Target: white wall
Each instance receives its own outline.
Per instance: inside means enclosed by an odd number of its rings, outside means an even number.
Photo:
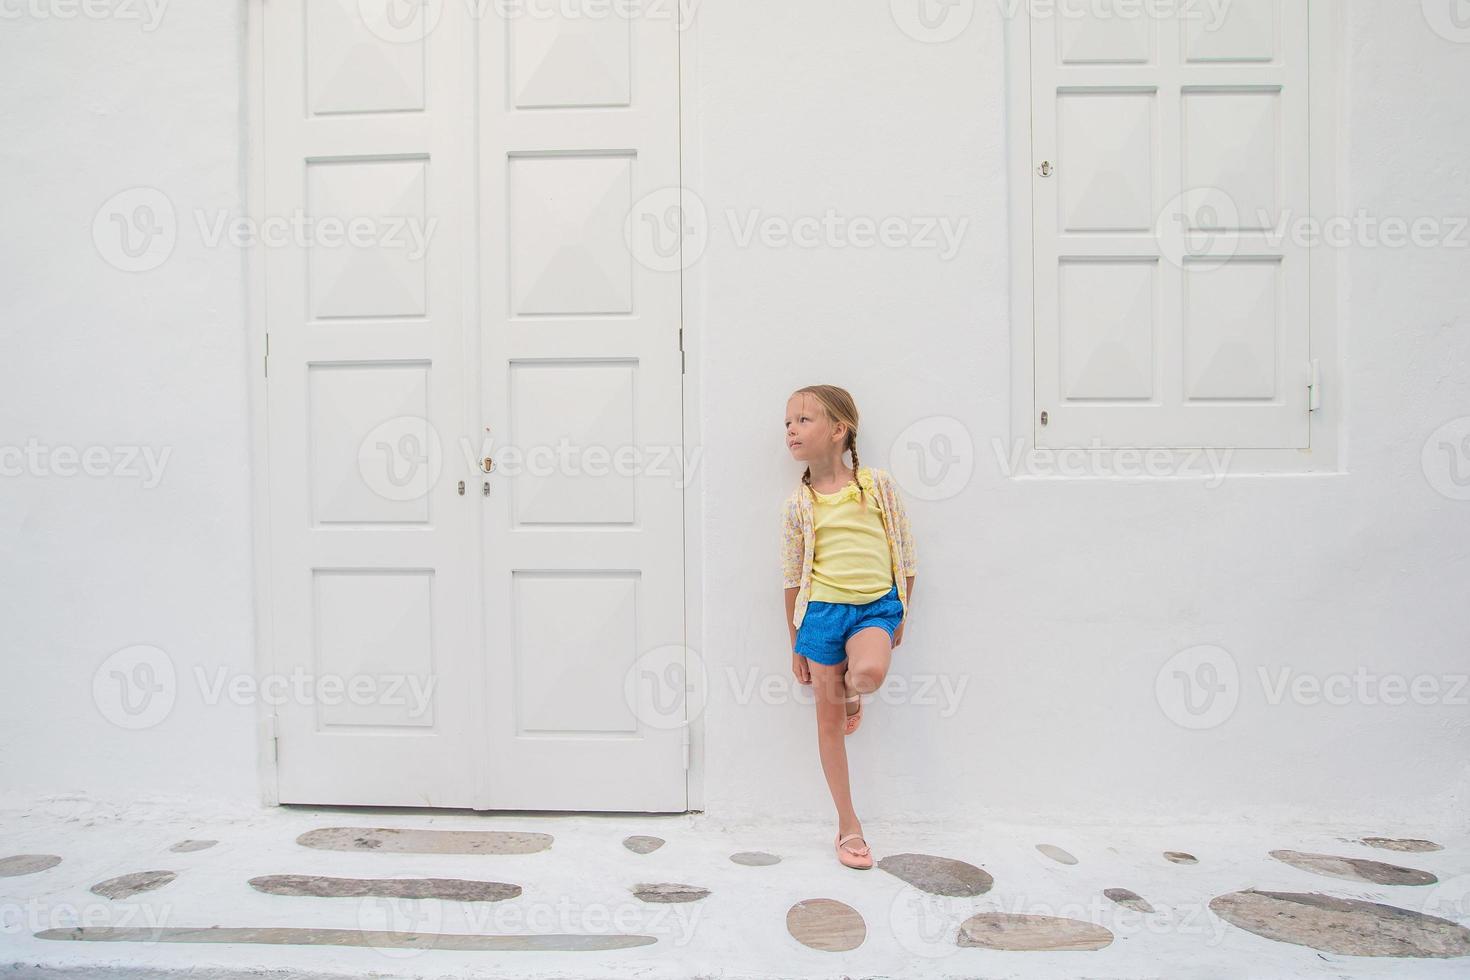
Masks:
[[[245,308],[241,252],[202,244],[193,214],[242,213],[242,5],[175,3],[151,31],[144,4],[112,8],[142,12],[146,19],[63,17],[79,4],[6,4],[0,28],[0,175],[4,179],[6,233],[0,237],[4,351],[0,364],[0,445],[8,452],[35,440],[48,456],[37,465],[6,455],[0,485],[0,623],[4,624],[0,789],[7,797],[82,793],[105,799],[172,793],[254,800],[255,747],[249,707],[205,707],[197,697],[181,696],[164,724],[134,732],[122,731],[98,712],[92,697],[92,674],[114,651],[137,644],[153,645],[170,655],[185,684],[196,667],[249,673],[253,661]],[[168,261],[150,272],[128,273],[107,264],[92,238],[93,217],[111,196],[134,186],[154,187],[171,199],[179,218],[178,244]],[[60,475],[69,464],[50,455],[57,447],[103,447],[120,476]],[[127,447],[164,461],[156,481]]]
[[[861,815],[1054,815],[1066,819],[1308,813],[1406,830],[1437,820],[1466,821],[1469,732],[1463,689],[1458,706],[1268,704],[1256,668],[1322,676],[1364,670],[1445,679],[1470,671],[1470,505],[1437,494],[1420,468],[1420,448],[1439,425],[1470,413],[1470,302],[1463,287],[1470,251],[1359,250],[1352,253],[1340,334],[1349,373],[1326,379],[1345,391],[1344,476],[1232,478],[1212,490],[1197,482],[1028,482],[1006,480],[991,445],[1009,440],[1008,270],[1003,21],[997,4],[980,2],[966,31],[948,44],[919,44],[898,31],[886,5],[814,0],[794,5],[705,3],[698,14],[700,181],[714,231],[702,265],[708,576],[706,653],[714,664],[789,674],[777,566],[776,505],[799,476],[777,432],[788,392],[804,383],[839,383],[854,393],[863,415],[859,444],[863,462],[887,466],[895,437],[929,415],[961,418],[974,444],[975,476],[957,497],[909,503],[921,554],[910,626],[894,657],[894,675],[968,685],[951,718],[932,705],[879,703],[851,743]],[[1470,214],[1470,108],[1462,97],[1470,48],[1436,37],[1413,5],[1363,0],[1347,5],[1344,213],[1445,216]],[[710,716],[709,808],[827,813],[810,714],[782,704],[740,704],[728,686]],[[961,253],[948,263],[922,251],[739,247],[724,211],[821,216],[829,206],[847,217],[930,214],[972,219]],[[1168,719],[1155,698],[1155,676],[1173,653],[1204,642],[1225,648],[1241,669],[1240,704],[1225,724],[1189,732]]]
[[[958,703],[875,705],[852,743],[856,801],[864,817],[1152,819],[1276,814],[1353,822],[1364,832],[1423,832],[1466,821],[1470,732],[1465,705],[1267,704],[1257,667],[1324,677],[1363,670],[1443,680],[1469,670],[1470,505],[1438,494],[1419,462],[1431,431],[1470,412],[1470,303],[1464,290],[1467,250],[1355,248],[1347,257],[1341,328],[1344,476],[1230,478],[1223,483],[1008,481],[991,446],[1010,437],[1009,282],[1002,14],[984,0],[958,39],[925,45],[900,32],[885,4],[703,2],[687,44],[696,69],[690,181],[709,209],[711,240],[691,279],[692,324],[700,334],[706,634],[697,645],[713,673],[704,739],[707,811],[720,816],[829,814],[808,706],[740,694],[753,678],[790,679],[777,556],[778,506],[799,475],[776,431],[788,392],[803,383],[841,383],[859,399],[863,462],[888,467],[892,441],[914,421],[943,414],[963,420],[974,449],[975,474],[961,494],[936,502],[908,499],[922,558],[911,623],[894,659],[894,679],[966,686]],[[0,248],[6,298],[0,445],[139,446],[169,454],[161,483],[27,472],[0,478],[0,622],[5,623],[1,790],[6,801],[60,793],[114,800],[179,794],[249,803],[257,794],[252,710],[181,697],[163,725],[126,733],[97,712],[91,690],[93,672],[116,649],[147,643],[167,651],[192,692],[194,668],[248,673],[252,660],[246,293],[238,251],[201,244],[194,214],[243,213],[242,11],[177,4],[152,32],[125,20],[20,19],[0,25],[7,233]],[[1346,3],[1343,211],[1412,217],[1470,214],[1470,107],[1463,98],[1470,47],[1434,35],[1414,4]],[[839,217],[969,220],[958,254],[944,260],[933,249],[772,247],[736,241],[751,217],[823,219],[829,208]],[[139,184],[166,192],[181,218],[178,247],[161,268],[131,275],[107,265],[91,240],[93,214],[114,193]],[[1154,679],[1173,653],[1202,642],[1225,647],[1241,670],[1240,704],[1226,723],[1204,732],[1181,729],[1158,707]]]

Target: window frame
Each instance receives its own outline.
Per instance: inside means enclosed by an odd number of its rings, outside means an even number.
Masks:
[[[1005,17],[1010,276],[1011,390],[1010,446],[1021,449],[1018,466],[1006,476],[1017,480],[1137,479],[1155,480],[1161,477],[1138,475],[1139,467],[1124,465],[1142,452],[1158,463],[1156,471],[1190,479],[1218,477],[1199,465],[1200,449],[1037,448],[1033,223],[1033,175],[1031,97],[1032,92],[1031,21],[1023,4],[1017,17]],[[1340,475],[1344,373],[1339,362],[1338,332],[1342,321],[1341,270],[1348,249],[1319,246],[1309,248],[1309,357],[1318,363],[1321,381],[1320,406],[1309,413],[1309,449],[1215,449],[1212,453],[1229,453],[1225,479],[1280,474]],[[1330,0],[1304,0],[1308,5],[1309,216],[1316,223],[1342,213],[1339,196],[1338,155],[1342,80],[1337,66],[1343,35],[1341,5]],[[1094,473],[1061,472],[1055,464],[1056,456],[1068,454],[1102,454],[1107,459]]]

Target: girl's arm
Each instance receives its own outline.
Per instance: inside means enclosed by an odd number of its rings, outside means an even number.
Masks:
[[[784,503],[782,515],[782,567],[785,611],[785,618],[790,636],[790,648],[794,651],[797,631],[793,623],[796,599],[800,587],[804,554],[804,542],[794,494]]]
[[[910,520],[907,514],[901,490],[885,471],[885,477],[890,487],[894,513],[893,517],[901,530],[903,539],[902,553],[899,557],[900,572],[905,576],[905,595],[911,604],[917,568],[917,549]]]
[[[900,488],[890,478],[891,495],[893,500],[894,516],[901,531],[903,540],[902,553],[899,557],[901,571],[906,577],[906,594],[911,596],[917,569],[917,547],[912,527]]]

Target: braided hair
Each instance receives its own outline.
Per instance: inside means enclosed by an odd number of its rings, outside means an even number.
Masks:
[[[865,510],[869,504],[860,477],[861,467],[857,445],[857,431],[859,415],[855,402],[849,392],[840,387],[832,385],[811,385],[796,390],[792,395],[809,394],[817,400],[831,421],[844,423],[847,427],[847,436],[843,451],[850,453],[855,480],[858,484],[860,504]],[[811,483],[811,470],[808,465],[802,476],[802,482],[810,495],[815,493]]]

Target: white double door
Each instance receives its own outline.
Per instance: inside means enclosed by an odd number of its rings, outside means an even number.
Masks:
[[[618,5],[550,6],[510,16],[509,5],[395,0],[275,0],[263,6],[261,134],[265,194],[256,215],[284,232],[262,242],[266,299],[269,526],[268,644],[279,801],[289,803],[659,811],[687,810],[684,633],[682,367],[676,221],[650,249],[638,249],[636,210],[678,192],[678,24],[664,16],[620,16]]]

